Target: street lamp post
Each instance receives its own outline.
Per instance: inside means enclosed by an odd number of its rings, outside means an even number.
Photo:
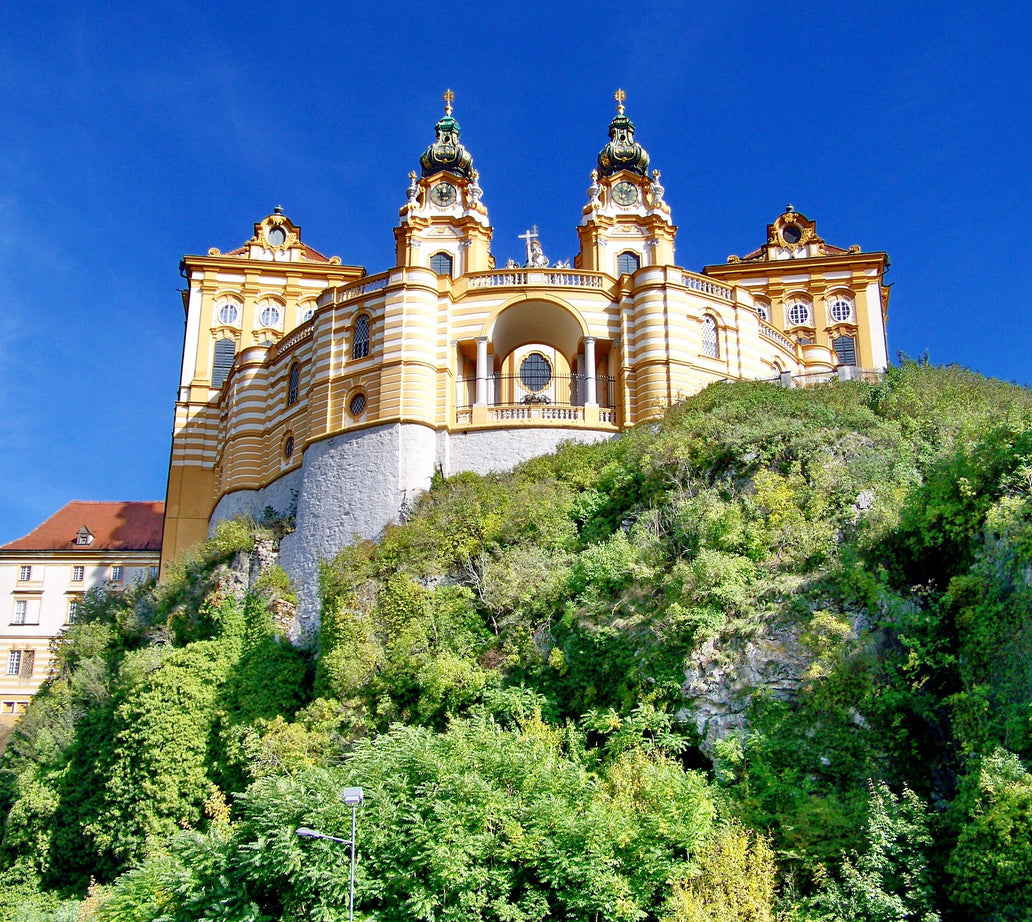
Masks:
[[[364,793],[362,787],[350,787],[343,789],[342,798],[345,804],[351,807],[352,813],[351,836],[350,840],[328,835],[306,827],[300,827],[296,829],[296,836],[304,838],[320,839],[350,846],[351,850],[350,886],[349,895],[349,922],[353,922],[354,892],[354,885],[356,858],[356,809],[364,803]]]

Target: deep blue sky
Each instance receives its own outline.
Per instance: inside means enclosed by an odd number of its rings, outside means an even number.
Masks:
[[[315,248],[377,273],[392,264],[394,227],[408,179],[442,112],[441,93],[451,86],[464,141],[479,168],[499,263],[522,254],[517,234],[537,223],[545,252],[553,260],[575,255],[577,223],[597,151],[605,141],[617,86],[662,179],[678,230],[678,261],[693,270],[762,244],[766,227],[791,201],[832,244],[887,251],[892,256],[889,348],[1028,384],[1032,140],[1027,6],[1017,3],[778,4],[740,3],[371,3],[50,3],[45,0],[0,11],[0,437],[0,543],[21,536],[70,499],[163,499],[172,416],[182,345],[179,256],[238,246],[250,237],[253,225],[280,203]]]

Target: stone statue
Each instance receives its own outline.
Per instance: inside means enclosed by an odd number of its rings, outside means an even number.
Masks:
[[[549,265],[549,261],[543,252],[538,239],[538,231],[536,225],[530,230],[521,235],[518,235],[520,239],[524,240],[526,244],[526,248],[527,260],[524,267],[535,268],[547,268]]]

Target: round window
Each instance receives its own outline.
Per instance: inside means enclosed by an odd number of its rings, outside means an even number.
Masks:
[[[529,390],[536,392],[543,390],[550,383],[552,376],[552,368],[547,359],[539,353],[531,353],[521,363],[519,373],[521,383]]]
[[[277,226],[270,229],[267,234],[267,238],[270,245],[274,247],[280,247],[286,242],[286,233],[282,227]]]
[[[851,305],[847,300],[840,299],[833,302],[830,311],[833,322],[844,322],[850,320],[852,313]]]
[[[791,324],[796,325],[803,325],[808,323],[809,319],[809,307],[804,303],[800,302],[796,302],[790,305],[788,314]]]
[[[364,393],[359,392],[352,397],[349,403],[349,413],[354,417],[360,416],[366,408],[367,404],[367,399]]]
[[[224,303],[218,308],[217,317],[219,323],[223,325],[232,325],[236,323],[239,317],[239,311],[237,305],[230,303]]]
[[[284,446],[284,457],[288,460],[291,458],[294,451],[294,438],[292,435],[287,437]]]
[[[279,308],[273,305],[265,305],[260,312],[259,321],[262,327],[278,327],[280,320],[280,312]]]
[[[802,234],[801,228],[796,224],[788,224],[782,228],[782,236],[785,242],[791,245],[795,245],[801,240]]]

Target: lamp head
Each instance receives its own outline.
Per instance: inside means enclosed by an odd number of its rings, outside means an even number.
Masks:
[[[343,789],[342,798],[345,805],[353,807],[357,807],[362,805],[364,801],[364,790],[360,787],[349,787]]]

